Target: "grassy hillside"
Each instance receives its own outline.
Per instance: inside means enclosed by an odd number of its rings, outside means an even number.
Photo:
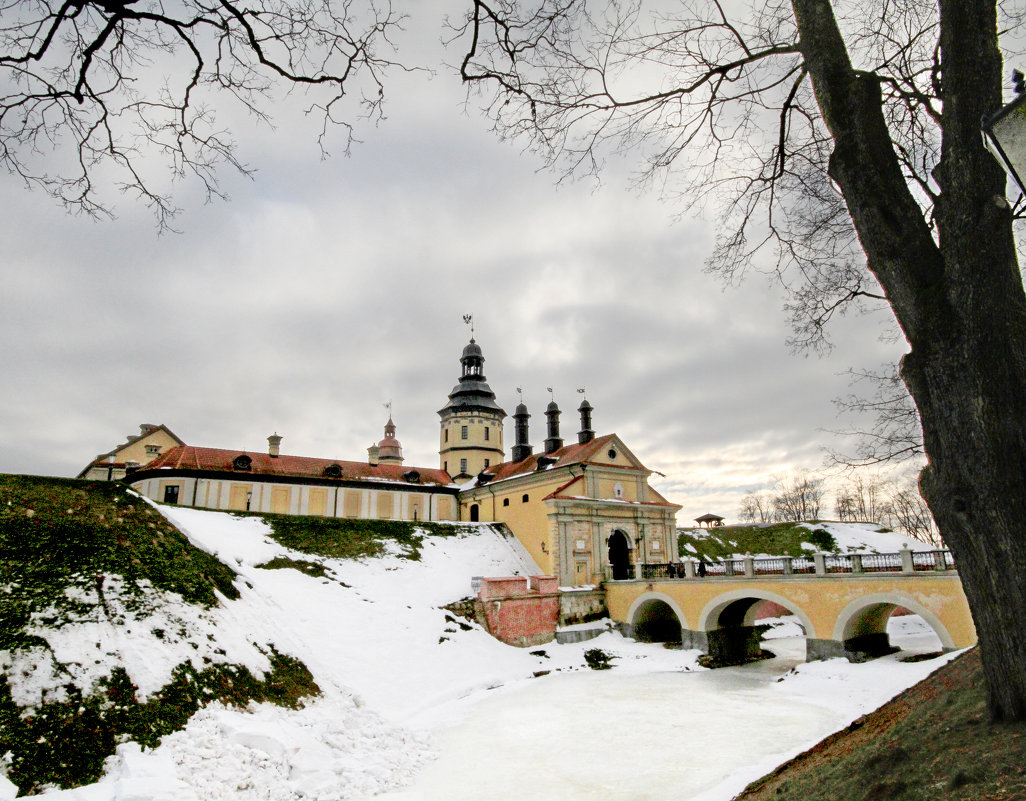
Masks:
[[[239,596],[233,584],[235,573],[213,557],[193,547],[183,535],[150,506],[117,483],[0,474],[0,649],[26,643],[26,625],[33,614],[53,610],[51,617],[56,623],[61,613],[74,614],[80,610],[79,594],[66,592],[73,586],[87,592],[102,590],[105,577],[115,575],[125,578],[125,588],[141,597],[151,586],[181,594],[186,602],[208,606],[215,603],[215,589],[232,599]]]
[[[678,554],[683,557],[701,557],[708,561],[723,559],[733,554],[768,554],[795,557],[808,554],[811,549],[802,547],[805,542],[820,551],[838,551],[837,545],[832,535],[824,529],[812,528],[798,523],[788,522],[767,525],[735,526],[722,526],[717,528],[684,530],[678,531]]]
[[[425,536],[456,536],[462,531],[475,530],[470,526],[448,523],[353,519],[271,514],[257,514],[270,525],[272,538],[287,548],[314,555],[342,559],[379,557],[388,553],[412,560],[419,560],[421,546]]]
[[[191,659],[176,666],[167,685],[143,701],[115,653],[106,653],[96,641],[94,654],[77,654],[74,662],[60,663],[46,636],[83,626],[109,630],[168,606],[169,592],[182,596],[181,606],[205,609],[217,604],[215,590],[230,598],[238,597],[233,570],[197,548],[150,506],[115,483],[50,478],[0,475],[0,755],[7,754],[6,774],[25,794],[47,783],[68,788],[98,779],[104,760],[125,737],[153,746],[163,735],[182,727],[196,709],[213,699],[242,705],[253,699],[295,704],[301,697],[318,691],[308,670],[296,660],[266,648],[271,669],[259,680],[247,668],[204,657],[198,668]],[[195,643],[197,635],[184,626],[178,631],[152,630],[151,639]]]
[[[1020,801],[1026,797],[1026,724],[993,724],[987,719],[984,682],[976,648],[908,690],[894,700],[749,786],[735,801],[968,801]]]

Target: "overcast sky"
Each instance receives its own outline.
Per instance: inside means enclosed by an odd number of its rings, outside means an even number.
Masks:
[[[232,202],[205,205],[194,186],[179,189],[181,233],[159,236],[149,212],[122,199],[117,220],[99,223],[69,215],[46,197],[0,175],[4,247],[1,326],[4,393],[0,394],[0,471],[72,476],[146,422],[166,425],[190,445],[262,450],[271,432],[283,434],[282,453],[363,461],[367,446],[381,438],[389,399],[408,465],[438,466],[438,411],[459,376],[459,354],[470,336],[461,315],[474,314],[488,382],[510,414],[520,386],[532,415],[531,442],[540,449],[549,385],[563,410],[563,438],[575,439],[579,385],[586,387],[598,433],[616,432],[656,475],[652,483],[682,508],[682,522],[710,511],[734,520],[741,495],[770,486],[792,467],[819,468],[837,422],[832,399],[846,393],[848,367],[875,367],[900,355],[902,345],[880,341],[881,319],[845,318],[834,328],[835,349],[825,358],[792,355],[780,292],[758,276],[731,288],[701,270],[712,244],[712,222],[674,219],[677,209],[653,194],[633,194],[624,178],[631,164],[612,164],[601,187],[586,182],[559,186],[534,157],[496,139],[484,117],[463,109],[464,92],[455,75],[441,68],[433,79],[423,74],[396,76],[388,85],[388,120],[363,134],[351,156],[320,161],[312,125],[298,115],[279,117],[274,131],[243,123],[235,129],[243,159],[259,169],[253,180],[222,172]]]

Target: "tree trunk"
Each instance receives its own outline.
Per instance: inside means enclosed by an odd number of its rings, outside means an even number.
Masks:
[[[935,203],[936,241],[901,173],[883,114],[880,87],[874,76],[853,70],[828,0],[793,0],[804,56],[824,119],[835,141],[829,172],[842,191],[871,268],[879,281],[912,348],[902,364],[902,375],[919,409],[929,464],[921,476],[921,488],[944,538],[953,551],[977,628],[993,718],[1003,720],[1026,719],[1026,641],[1021,617],[1026,608],[1026,314],[1026,297],[1016,262],[1010,210],[1004,199],[1005,174],[981,145],[980,119],[1000,107],[1001,65],[994,0],[940,0],[943,97],[942,157],[935,174],[941,192]]]

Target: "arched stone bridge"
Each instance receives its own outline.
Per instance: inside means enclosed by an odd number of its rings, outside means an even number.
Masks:
[[[641,578],[605,582],[606,602],[610,616],[628,636],[660,642],[681,639],[685,648],[699,648],[727,662],[739,662],[758,653],[760,646],[755,621],[766,600],[782,606],[795,616],[805,630],[808,661],[843,656],[856,662],[891,651],[886,628],[891,613],[901,606],[920,616],[934,629],[945,651],[971,646],[976,643],[976,632],[967,601],[948,551],[914,552],[906,550],[899,554],[823,555],[798,559],[742,559],[711,564],[707,575],[698,577],[694,561],[679,565],[637,565]]]

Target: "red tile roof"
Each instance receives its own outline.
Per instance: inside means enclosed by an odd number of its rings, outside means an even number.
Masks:
[[[236,476],[255,475],[272,475],[305,478],[334,478],[338,480],[382,480],[407,483],[405,475],[413,469],[420,474],[419,484],[448,485],[452,483],[451,477],[443,470],[395,464],[381,464],[372,466],[368,463],[285,455],[272,457],[265,453],[254,453],[237,450],[210,448],[183,445],[172,449],[142,467],[146,471],[157,469],[194,470],[231,473]],[[251,460],[251,467],[245,470],[236,470],[232,464],[239,455],[247,455]],[[342,475],[333,477],[325,475],[325,468],[331,465],[339,465]]]
[[[595,438],[589,442],[584,444],[574,443],[563,447],[550,454],[534,454],[519,462],[507,462],[487,468],[487,472],[496,476],[490,481],[496,481],[523,474],[534,472],[537,468],[539,458],[545,456],[555,460],[552,469],[572,464],[590,463],[594,456],[617,437],[614,433]]]

